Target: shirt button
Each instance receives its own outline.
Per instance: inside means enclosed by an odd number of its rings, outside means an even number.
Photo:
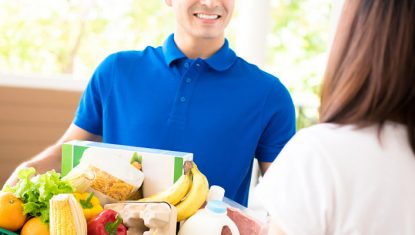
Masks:
[[[198,63],[196,63],[196,67],[200,67],[200,64]]]
[[[189,63],[187,61],[184,65],[185,68],[189,68]]]
[[[192,81],[192,79],[191,78],[187,78],[186,81],[186,83],[191,83]]]
[[[184,97],[180,97],[180,101],[183,102],[187,101],[186,100],[186,98]]]

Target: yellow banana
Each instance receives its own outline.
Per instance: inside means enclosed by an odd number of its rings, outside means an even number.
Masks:
[[[170,203],[171,205],[175,205],[181,201],[182,199],[188,192],[191,187],[192,182],[190,172],[185,170],[185,174],[182,175],[172,186],[165,190],[145,198],[140,199],[137,201],[142,202],[163,201]]]
[[[177,215],[177,221],[181,221],[188,218],[197,212],[197,211],[204,203],[206,201],[209,189],[209,185],[206,176],[199,171],[195,163],[193,161],[193,166],[191,172],[193,177],[192,182],[192,186],[190,190],[184,199],[180,203],[176,205]]]

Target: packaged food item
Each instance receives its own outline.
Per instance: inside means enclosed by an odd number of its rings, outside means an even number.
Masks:
[[[236,202],[226,197],[222,200],[228,205],[227,210],[227,214],[230,219],[235,223],[238,228],[241,235],[268,235],[268,221],[264,220],[264,218],[261,218],[255,215],[255,213],[248,208],[243,206]],[[228,228],[224,228],[221,235],[228,235],[232,234]]]
[[[91,161],[91,170],[105,178],[105,173],[112,175],[121,181],[113,182],[113,187],[121,187],[121,190],[127,190],[127,185],[122,183],[126,183],[136,188],[137,182],[131,182],[127,179],[131,177],[123,177],[117,176],[127,174],[114,171],[115,165],[108,166],[107,164],[101,165],[100,161],[102,156],[110,155],[117,160],[119,164],[130,165],[141,169],[142,173],[145,175],[142,188],[144,198],[164,190],[168,188],[176,182],[183,174],[183,165],[185,161],[191,161],[194,155],[190,153],[162,150],[110,144],[88,141],[81,141],[75,140],[62,144],[62,176],[67,175],[74,168],[84,161],[85,156],[93,152],[100,152],[99,156]],[[104,188],[106,187],[98,186],[99,182],[95,182],[93,187]],[[107,189],[114,195],[113,189]]]
[[[84,151],[83,156],[78,166],[73,170],[79,174],[79,172],[84,172],[80,175],[94,175],[88,184],[89,186],[87,190],[93,192],[100,200],[101,204],[126,200],[141,187],[144,179],[144,174],[127,162],[120,159],[117,155],[112,152],[97,148],[89,148]]]

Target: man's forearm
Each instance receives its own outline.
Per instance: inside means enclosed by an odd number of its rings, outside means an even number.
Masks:
[[[273,163],[271,162],[259,162],[259,167],[262,175],[266,174],[265,173],[271,165]]]
[[[38,173],[43,173],[49,170],[55,169],[58,172],[60,172],[61,162],[61,145],[52,145],[25,163],[30,167],[34,167]]]
[[[15,185],[18,180],[18,172],[23,168],[30,167],[34,167],[38,173],[43,173],[49,170],[54,169],[58,172],[60,172],[61,154],[61,145],[54,145],[49,147],[31,159],[20,164],[14,171],[5,183],[4,185]]]

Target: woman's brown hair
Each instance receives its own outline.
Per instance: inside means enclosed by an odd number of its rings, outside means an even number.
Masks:
[[[356,124],[361,127],[379,123],[381,128],[386,121],[393,121],[406,125],[410,145],[415,154],[415,19],[415,0],[346,0],[337,30],[335,39],[331,50],[322,88],[320,114],[320,121],[342,124]]]

